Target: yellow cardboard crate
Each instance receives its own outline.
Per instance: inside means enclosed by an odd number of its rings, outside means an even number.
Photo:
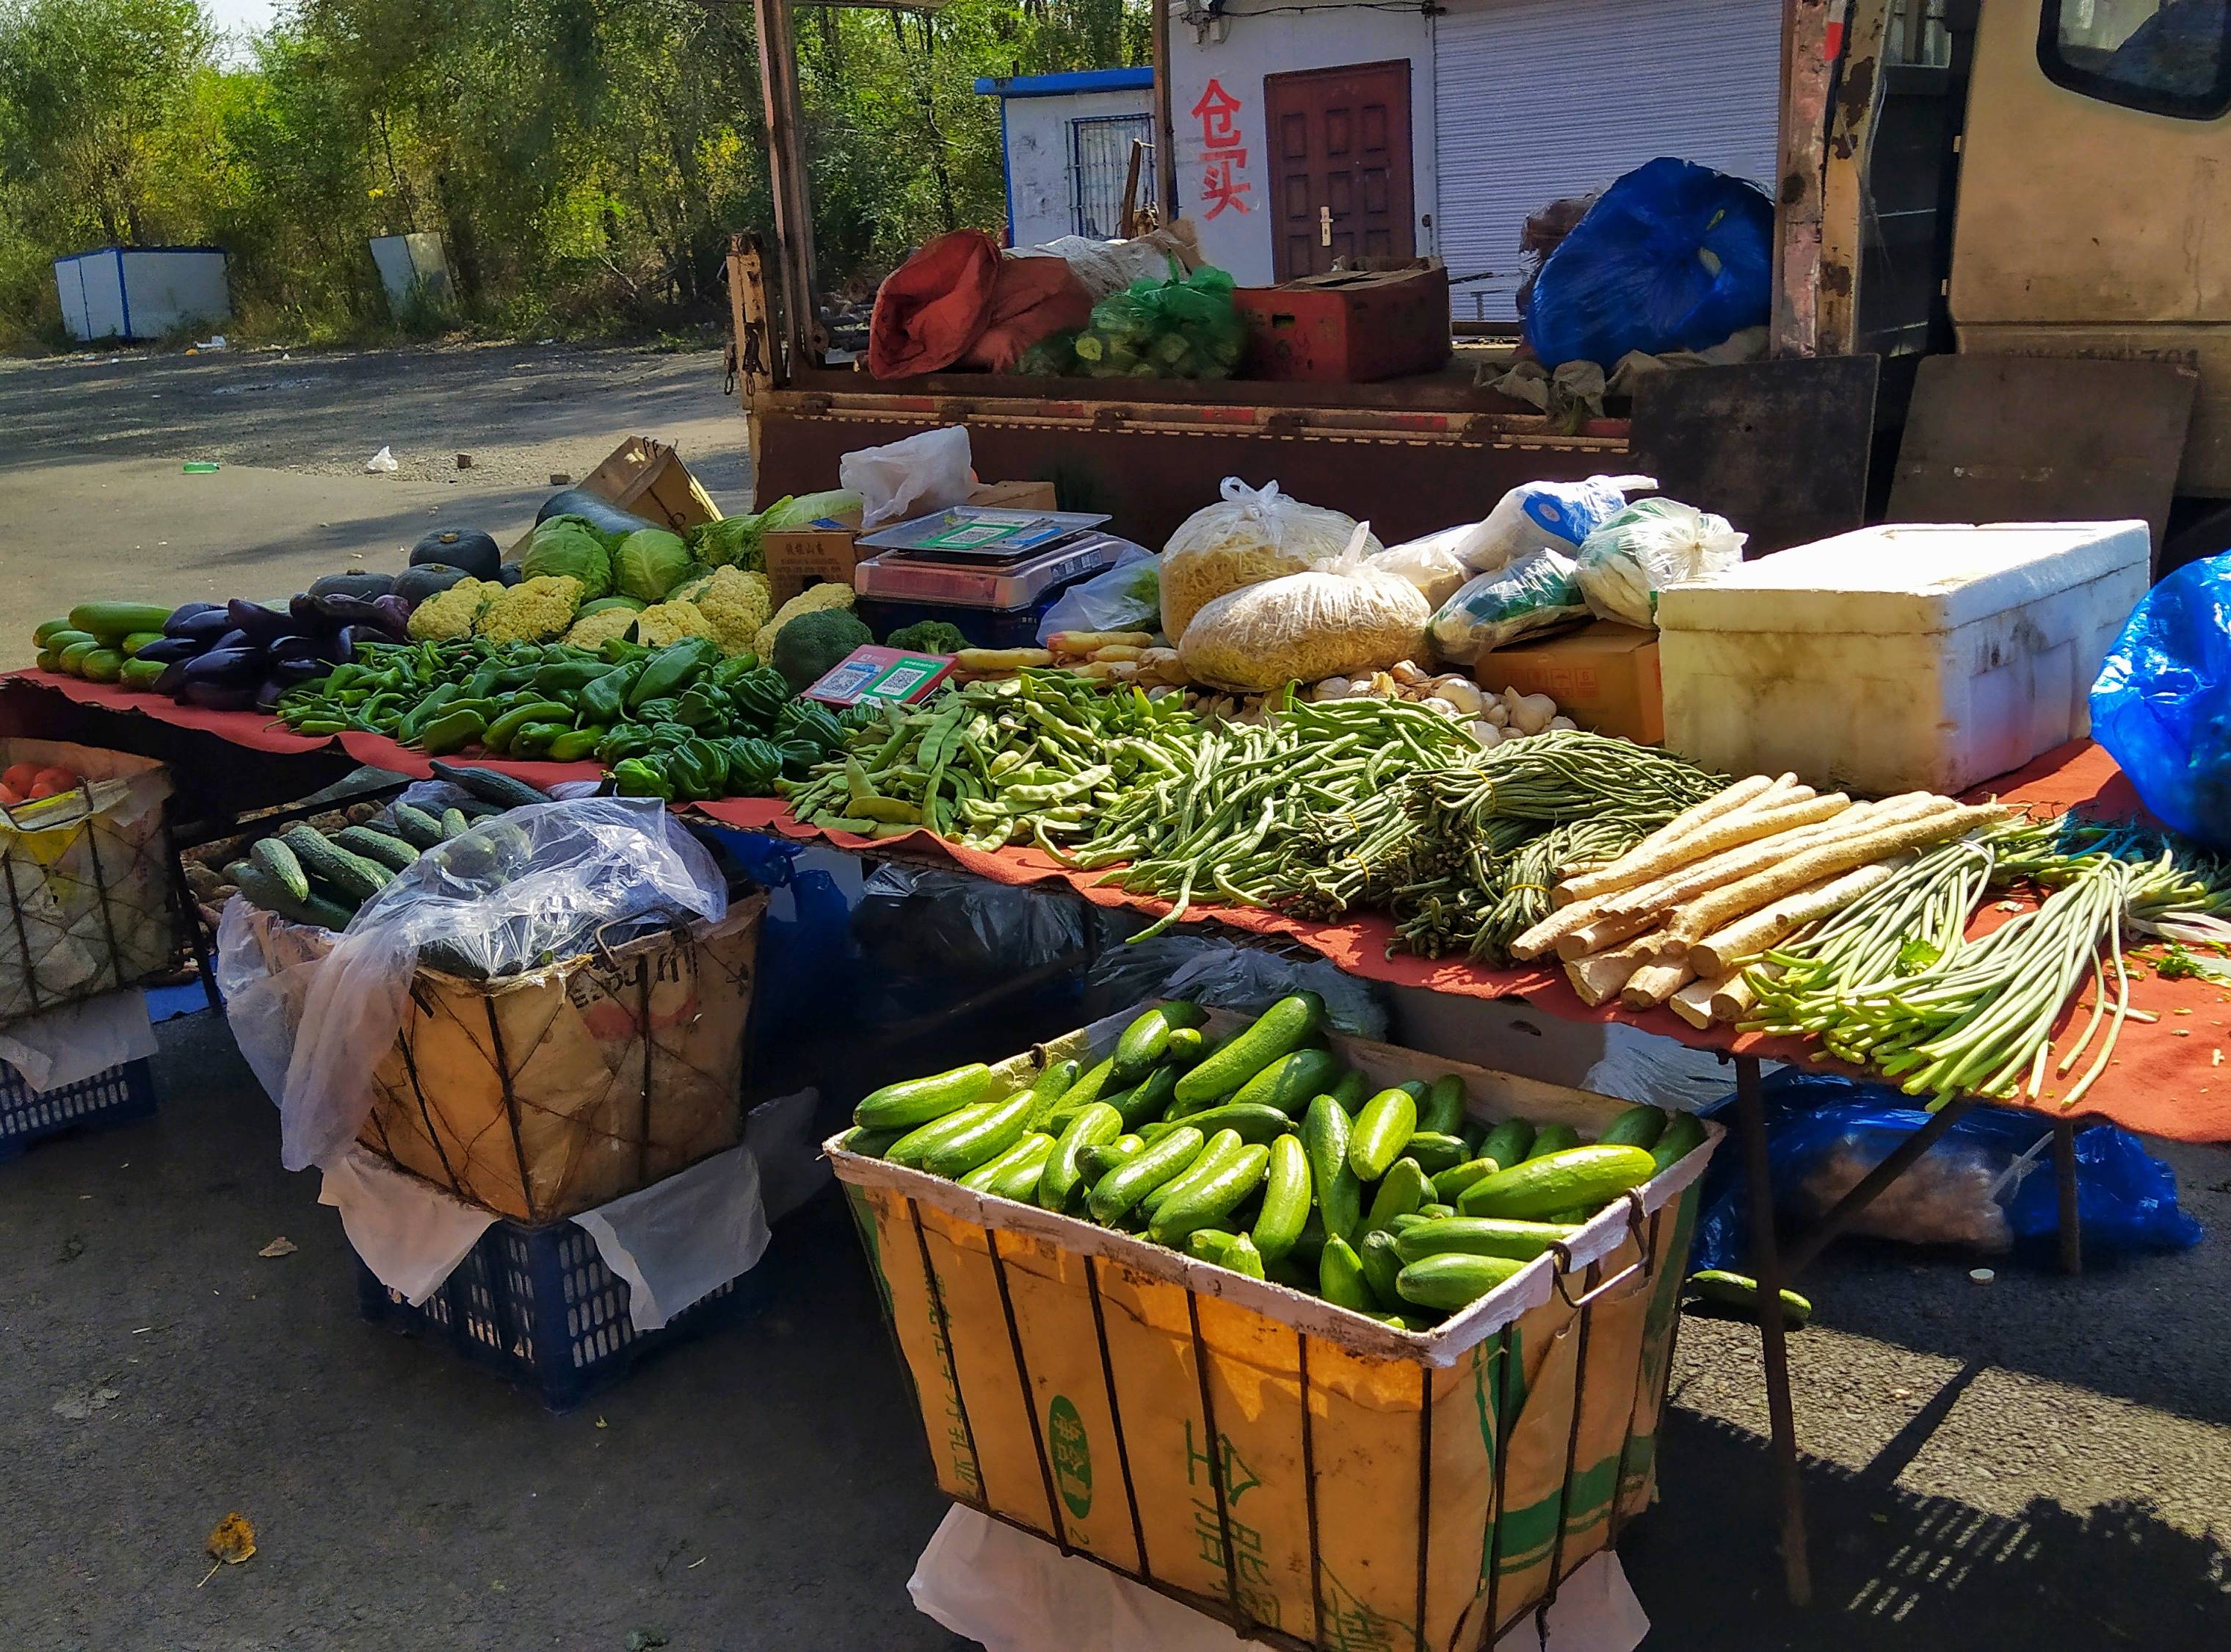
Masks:
[[[1588,1223],[1558,1255],[1546,1256],[1430,1333],[1411,1333],[1078,1219],[1045,1212],[826,1144],[853,1208],[922,1410],[941,1487],[950,1495],[1276,1643],[1340,1652],[1368,1648],[1471,1652],[1535,1605],[1652,1497],[1655,1443],[1701,1172],[1723,1132],[1708,1124],[1706,1144]],[[1453,1072],[1464,1079],[1473,1117],[1567,1123],[1593,1138],[1626,1103],[1337,1035],[1331,1046],[1378,1086]],[[1094,1060],[1110,1049],[1136,1010],[1110,1017],[1000,1066],[1018,1087],[1052,1060]],[[1207,1032],[1229,1032],[1243,1018],[1212,1011]]]

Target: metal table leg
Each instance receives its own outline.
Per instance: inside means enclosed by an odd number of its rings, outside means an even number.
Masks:
[[[1736,1058],[1736,1108],[1744,1139],[1751,1230],[1751,1270],[1759,1287],[1760,1325],[1773,1454],[1782,1495],[1782,1548],[1787,1594],[1793,1606],[1809,1606],[1811,1596],[1803,1497],[1787,1357],[1786,1329],[1781,1297],[1782,1273],[1777,1243],[1759,1062],[1755,1057]]]
[[[2083,1272],[2080,1220],[2075,1150],[2076,1126],[2073,1121],[2061,1120],[2053,1124],[2053,1156],[2057,1182],[2059,1255],[2060,1267],[2065,1274],[2076,1275]]]

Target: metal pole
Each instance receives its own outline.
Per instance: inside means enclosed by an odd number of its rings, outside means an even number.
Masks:
[[[798,60],[792,0],[753,0],[769,153],[771,192],[782,280],[782,336],[789,349],[788,371],[818,363],[828,340],[818,320],[817,269],[801,111],[797,79]]]
[[[1809,1606],[1811,1596],[1803,1497],[1787,1358],[1786,1330],[1781,1298],[1782,1271],[1778,1253],[1759,1063],[1756,1057],[1736,1057],[1736,1107],[1744,1140],[1751,1228],[1751,1267],[1759,1288],[1760,1327],[1774,1461],[1781,1490],[1782,1554],[1787,1596],[1794,1606]]]
[[[2059,1257],[2060,1269],[2065,1274],[2078,1275],[2083,1272],[2081,1232],[2075,1151],[2076,1126],[2073,1121],[2056,1121],[2053,1126],[2053,1155],[2057,1181]]]

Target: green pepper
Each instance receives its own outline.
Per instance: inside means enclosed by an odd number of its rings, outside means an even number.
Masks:
[[[603,669],[603,674],[582,688],[578,703],[582,717],[590,722],[611,726],[625,720],[626,695],[641,672],[638,665],[624,664]]]
[[[598,658],[606,663],[615,664],[636,663],[648,658],[653,651],[644,645],[629,640],[623,637],[606,638],[598,650]]]
[[[706,682],[701,681],[689,688],[681,697],[672,720],[701,730],[725,729],[733,719],[733,712],[726,696]]]
[[[542,722],[528,723],[513,735],[507,748],[507,755],[521,759],[540,759],[548,755],[556,740],[574,731],[567,722]]]
[[[479,712],[469,709],[451,709],[417,729],[417,745],[430,755],[442,755],[458,751],[482,739],[487,729],[486,720]]]
[[[301,718],[290,725],[294,732],[305,735],[330,735],[347,731],[352,726],[346,719],[333,717],[311,716]]]
[[[395,737],[400,743],[410,744],[418,729],[430,721],[441,709],[459,697],[459,684],[443,683],[436,687],[402,719],[397,729]]]
[[[631,720],[650,723],[675,721],[679,704],[678,697],[667,696],[640,703],[636,702],[630,694],[628,715]]]
[[[486,699],[496,692],[504,671],[500,664],[491,661],[481,665],[465,683],[462,697],[475,700]]]
[[[592,756],[608,731],[602,726],[590,725],[579,729],[566,730],[552,741],[545,755],[550,761],[568,762],[585,760]]]
[[[626,759],[644,755],[654,749],[650,730],[640,725],[623,724],[612,729],[596,743],[594,754],[597,761],[609,767]]]
[[[720,748],[709,740],[694,737],[669,754],[664,763],[665,773],[672,782],[675,797],[687,801],[716,798],[725,794],[728,762]]]
[[[537,669],[533,683],[538,692],[553,697],[569,694],[578,694],[613,669],[599,661],[574,658],[547,663]]]
[[[783,758],[780,751],[772,742],[749,737],[732,739],[725,742],[729,787],[736,794],[772,794],[775,782],[783,774]]]
[[[628,696],[629,709],[639,712],[647,702],[680,693],[703,671],[717,664],[721,658],[717,644],[708,638],[689,637],[668,646],[651,658]]]
[[[716,686],[724,690],[734,686],[736,683],[758,668],[760,662],[757,655],[747,650],[738,654],[728,657],[709,673],[709,680]]]
[[[530,723],[555,722],[568,729],[573,726],[574,714],[571,708],[555,701],[531,701],[509,709],[487,726],[482,742],[493,752],[508,752],[516,734]]]
[[[688,725],[675,722],[652,723],[650,728],[650,743],[654,748],[666,750],[676,748],[698,735],[697,731]]]
[[[657,765],[643,759],[628,759],[617,763],[612,769],[612,779],[618,794],[624,796],[643,796],[673,800],[676,790]]]

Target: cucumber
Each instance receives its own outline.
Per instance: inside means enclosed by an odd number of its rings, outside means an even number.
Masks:
[[[1264,1010],[1251,1025],[1183,1074],[1176,1083],[1175,1099],[1189,1105],[1214,1100],[1231,1095],[1278,1058],[1301,1046],[1323,1024],[1324,1001],[1315,993],[1301,993],[1279,1000]]]
[[[1469,1160],[1433,1176],[1433,1186],[1436,1197],[1444,1202],[1454,1202],[1464,1190],[1480,1180],[1498,1171],[1503,1167],[1492,1158],[1479,1157]]]
[[[55,635],[74,629],[67,618],[48,619],[36,628],[33,639],[36,647],[44,650]]]
[[[1179,1027],[1171,1030],[1165,1058],[1168,1063],[1181,1072],[1199,1064],[1207,1053],[1207,1044],[1204,1034],[1198,1027]]]
[[[399,872],[416,863],[420,850],[402,839],[363,826],[351,826],[333,833],[333,841],[340,847]]]
[[[927,1155],[957,1133],[979,1121],[999,1104],[987,1101],[968,1104],[947,1114],[908,1130],[883,1155],[887,1162],[909,1168],[920,1169]]]
[[[1234,1131],[1224,1130],[1210,1137],[1184,1172],[1148,1192],[1137,1202],[1138,1215],[1150,1225],[1165,1202],[1235,1160],[1246,1146]],[[1173,1125],[1173,1130],[1187,1126]],[[1150,1149],[1155,1142],[1149,1138]]]
[[[865,1156],[880,1157],[892,1147],[904,1132],[895,1130],[870,1130],[856,1126],[846,1131],[839,1144],[845,1150]]]
[[[1184,1246],[1186,1253],[1197,1260],[1221,1265],[1225,1254],[1238,1235],[1229,1231],[1213,1228],[1201,1228],[1187,1235]]]
[[[1234,1272],[1258,1279],[1266,1279],[1266,1272],[1262,1256],[1246,1234],[1238,1234],[1225,1249],[1218,1264]]]
[[[1421,1129],[1412,1135],[1403,1149],[1406,1156],[1415,1158],[1430,1177],[1457,1167],[1471,1158],[1470,1150],[1464,1140],[1458,1135],[1430,1131]]]
[[[124,687],[139,691],[152,691],[155,684],[170,668],[160,661],[135,659],[126,660],[120,671],[119,680]]]
[[[1641,1103],[1620,1114],[1598,1138],[1603,1143],[1633,1145],[1647,1150],[1652,1148],[1666,1127],[1667,1115],[1664,1110]]]
[[[171,606],[126,601],[95,601],[79,604],[69,612],[68,624],[74,629],[113,641],[139,632],[160,632],[173,612]]]
[[[1251,1234],[1267,1267],[1277,1265],[1292,1251],[1310,1212],[1311,1178],[1308,1155],[1298,1135],[1281,1135],[1269,1143],[1263,1204]]]
[[[1401,1300],[1423,1307],[1455,1312],[1487,1295],[1529,1264],[1505,1257],[1445,1253],[1423,1258],[1402,1267],[1395,1283]]]
[[[1319,1261],[1318,1295],[1335,1306],[1367,1313],[1377,1311],[1356,1251],[1341,1236],[1328,1235]]]
[[[1025,1088],[993,1105],[989,1111],[936,1143],[922,1158],[920,1168],[930,1174],[954,1179],[1006,1153],[1028,1132],[1029,1124],[1037,1102],[1034,1094]]]
[[[1030,1202],[1055,1144],[1055,1138],[1039,1131],[1027,1134],[995,1163],[970,1173],[962,1182],[973,1189],[1019,1202]]]
[[[1356,1249],[1366,1286],[1377,1303],[1389,1312],[1399,1310],[1403,1302],[1396,1286],[1404,1264],[1396,1249],[1395,1236],[1386,1231],[1368,1232]]]
[[[1320,1212],[1313,1203],[1304,1221],[1300,1233],[1286,1259],[1287,1265],[1303,1269],[1309,1275],[1314,1277],[1327,1237]]]
[[[250,861],[236,861],[228,865],[225,874],[250,904],[294,923],[306,924],[336,932],[345,929],[352,915],[349,910],[316,895],[298,899],[288,886]]]
[[[113,647],[99,647],[86,653],[79,662],[79,673],[87,681],[98,683],[116,683],[121,678],[128,658],[121,651]]]
[[[1688,1288],[1698,1297],[1717,1305],[1744,1310],[1756,1317],[1760,1308],[1759,1286],[1755,1279],[1726,1271],[1709,1270],[1692,1274],[1686,1281]],[[1791,1328],[1801,1328],[1808,1322],[1814,1308],[1808,1299],[1786,1288],[1778,1292],[1786,1322]]]
[[[359,903],[371,897],[392,879],[393,872],[387,867],[340,847],[307,824],[297,824],[282,834],[282,840],[295,854],[307,873],[339,890],[346,897]]]
[[[1545,1253],[1552,1243],[1565,1242],[1575,1230],[1568,1225],[1459,1215],[1409,1224],[1396,1234],[1398,1248],[1405,1263],[1417,1261],[1431,1254],[1454,1254],[1497,1256],[1524,1262]]]
[[[429,764],[433,774],[461,787],[477,799],[508,809],[550,801],[548,794],[508,774],[482,768],[457,766],[434,760]]]
[[[1396,1215],[1393,1219],[1390,1229],[1398,1235],[1430,1220],[1422,1207],[1419,1212]]]
[[[398,802],[391,807],[390,814],[398,836],[422,850],[435,847],[444,839],[440,819],[414,806]]]
[[[1127,1130],[1135,1130],[1147,1122],[1161,1118],[1168,1106],[1177,1075],[1168,1067],[1156,1067],[1129,1092],[1109,1095],[1107,1098],[1122,1114]]]
[[[122,652],[128,657],[136,655],[140,649],[165,640],[163,633],[159,631],[141,631],[126,636],[118,645]]]
[[[451,807],[445,810],[440,820],[443,840],[446,841],[462,837],[472,828],[474,818],[460,808]]]
[[[1103,1225],[1113,1225],[1149,1192],[1182,1173],[1199,1155],[1206,1142],[1200,1132],[1189,1127],[1176,1130],[1114,1169],[1096,1185],[1086,1201],[1092,1217]]]
[[[1167,1128],[1181,1121],[1211,1136],[1223,1129],[1237,1130],[1248,1144],[1265,1143],[1296,1129],[1294,1121],[1284,1111],[1266,1104],[1238,1102],[1235,1100],[1187,1116],[1180,1121],[1168,1121]],[[1142,1127],[1142,1134],[1154,1126]]]
[[[1529,1160],[1472,1183],[1458,1199],[1458,1208],[1464,1215],[1529,1219],[1579,1208],[1591,1208],[1648,1180],[1657,1169],[1648,1150],[1619,1144],[1588,1144]]]
[[[51,633],[41,646],[45,651],[59,654],[71,648],[89,645],[97,647],[100,645],[100,639],[94,634],[74,627],[68,627],[62,630]]]
[[[1419,1219],[1438,1219],[1453,1217],[1458,1214],[1453,1206],[1446,1203],[1434,1202],[1420,1205],[1415,1215]]]
[[[65,674],[79,677],[84,676],[84,663],[88,657],[102,651],[104,646],[97,638],[70,643],[59,651],[61,668]]]
[[[1396,1215],[1414,1213],[1423,1202],[1431,1184],[1415,1159],[1406,1157],[1396,1162],[1380,1182],[1364,1222],[1364,1236],[1388,1228]]]
[[[1552,1124],[1540,1128],[1525,1156],[1526,1160],[1540,1158],[1567,1150],[1580,1144],[1581,1139],[1577,1130],[1571,1125],[1562,1124]]]
[[[1342,1064],[1329,1051],[1307,1046],[1277,1058],[1238,1088],[1231,1098],[1232,1105],[1267,1105],[1290,1115],[1305,1109],[1312,1098],[1329,1087],[1336,1079]]]
[[[1360,1071],[1350,1069],[1342,1073],[1329,1092],[1345,1112],[1352,1118],[1369,1095],[1368,1081]]]
[[[1348,1161],[1352,1128],[1348,1116],[1332,1094],[1325,1094],[1313,1101],[1304,1117],[1299,1136],[1306,1152],[1326,1235],[1345,1239],[1356,1231],[1362,1215],[1361,1183]]]
[[[1418,1128],[1419,1131],[1455,1136],[1465,1121],[1465,1092],[1462,1079],[1450,1073],[1434,1080],[1419,1105]]]
[[[1120,1085],[1134,1085],[1164,1059],[1172,1031],[1180,1027],[1198,1027],[1206,1018],[1206,1013],[1197,1005],[1183,1001],[1176,1001],[1146,1011],[1129,1024],[1119,1037],[1114,1054],[1114,1081]]]
[[[1360,1181],[1368,1182],[1381,1179],[1400,1155],[1416,1125],[1417,1100],[1406,1091],[1398,1087],[1381,1091],[1368,1103],[1357,1116],[1348,1143],[1348,1163]]]
[[[1083,1156],[1087,1150],[1116,1139],[1122,1132],[1122,1118],[1116,1109],[1104,1103],[1091,1102],[1073,1117],[1061,1133],[1038,1183],[1036,1196],[1040,1208],[1057,1211],[1065,1209],[1084,1176]]]
[[[1514,1166],[1526,1159],[1536,1133],[1531,1122],[1513,1117],[1493,1126],[1475,1149],[1474,1157],[1493,1159],[1500,1167]]]
[[[1705,1144],[1707,1137],[1703,1124],[1695,1115],[1684,1112],[1674,1115],[1651,1150],[1654,1163],[1661,1171]]]
[[[1078,1064],[1071,1059],[1050,1065],[1032,1080],[1029,1087],[1037,1098],[1037,1109],[1033,1116],[1031,1130],[1058,1137],[1060,1127],[1053,1124],[1052,1117],[1066,1091],[1073,1085],[1078,1074]],[[1064,1125],[1071,1114],[1064,1112]]]
[[[1085,1172],[1083,1180],[1096,1184],[1114,1169],[1135,1158],[1146,1150],[1147,1143],[1136,1134],[1124,1134],[1104,1144],[1087,1149],[1080,1158]]]
[[[1149,1236],[1157,1242],[1174,1245],[1195,1230],[1220,1224],[1261,1186],[1271,1152],[1265,1145],[1242,1145],[1238,1154],[1205,1177],[1191,1177],[1181,1192],[1165,1200],[1149,1228]]]
[[[285,884],[297,901],[307,900],[311,896],[309,879],[294,852],[278,838],[265,838],[255,842],[251,847],[250,857],[256,865]]]
[[[973,1063],[933,1076],[886,1085],[870,1093],[854,1108],[855,1124],[872,1128],[911,1127],[924,1124],[970,1105],[988,1100],[1002,1083],[982,1063]]]
[[[1050,1128],[1061,1129],[1087,1105],[1103,1098],[1103,1092],[1114,1088],[1108,1082],[1115,1066],[1112,1056],[1085,1070],[1077,1081],[1065,1091],[1044,1122]]]

